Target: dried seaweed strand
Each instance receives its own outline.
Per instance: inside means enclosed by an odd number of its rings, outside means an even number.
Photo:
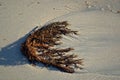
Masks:
[[[43,27],[33,32],[27,37],[26,41],[22,44],[21,49],[22,53],[27,57],[30,62],[40,62],[45,64],[54,66],[61,70],[66,72],[71,73],[75,72],[74,70],[75,68],[79,68],[81,69],[80,65],[82,65],[82,59],[76,59],[77,57],[77,55],[71,54],[65,54],[68,52],[75,49],[71,48],[61,49],[52,48],[56,45],[60,45],[62,43],[58,43],[62,37],[61,35],[64,35],[72,33],[76,35],[77,33],[77,31],[72,31],[72,30],[67,28],[68,24],[69,25],[67,21],[62,21],[64,22],[54,22]],[[37,54],[38,53],[40,54]]]

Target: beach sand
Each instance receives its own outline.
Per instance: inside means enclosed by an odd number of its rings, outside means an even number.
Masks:
[[[0,80],[55,80],[120,80],[120,25],[120,0],[20,0],[0,0]],[[79,34],[80,35],[73,35],[63,36],[63,39],[61,40],[63,44],[55,47],[61,48],[68,47],[72,47],[76,50],[74,50],[69,53],[74,53],[78,55],[79,57],[84,59],[83,66],[84,70],[76,70],[76,72],[72,74],[59,71],[59,70],[53,67],[46,67],[42,64],[38,64],[37,66],[31,66],[27,60],[22,54],[20,51],[20,46],[23,41],[24,43],[24,41],[30,32],[32,30],[37,26],[42,27],[42,26],[55,21],[68,21],[68,23],[70,23],[69,27],[73,30],[77,30]]]

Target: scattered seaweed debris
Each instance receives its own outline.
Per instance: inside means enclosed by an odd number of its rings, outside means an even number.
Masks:
[[[77,35],[77,31],[72,31],[72,30],[67,28],[68,24],[69,25],[67,21],[63,21],[61,22],[54,22],[47,25],[39,29],[34,31],[29,35],[24,43],[22,43],[21,48],[22,53],[28,58],[28,60],[34,64],[36,63],[34,62],[40,62],[46,65],[50,65],[55,67],[62,71],[70,73],[74,73],[76,68],[82,69],[82,67],[80,67],[82,64],[82,59],[77,59],[78,56],[74,54],[68,54],[66,53],[72,50],[74,50],[73,48],[59,49],[54,48],[55,45],[59,45],[62,44],[57,42],[63,37],[60,35],[64,35],[72,33],[73,34]]]

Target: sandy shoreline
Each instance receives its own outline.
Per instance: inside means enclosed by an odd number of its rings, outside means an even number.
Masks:
[[[119,64],[120,58],[119,59],[120,53],[120,21],[120,15],[118,12],[120,9],[120,1],[118,0],[108,0],[110,1],[102,0],[68,0],[20,0],[22,1],[16,0],[0,0],[0,38],[0,80],[34,80],[32,79],[39,80],[57,80],[55,79],[62,80],[77,80],[75,79],[82,80],[119,80],[120,78],[120,62]],[[41,26],[55,21],[63,21],[66,20],[72,25],[69,26],[71,29],[79,31],[79,35],[77,36],[73,35],[69,35],[68,37],[64,36],[62,40],[63,44],[57,47],[72,47],[76,49],[70,53],[73,53],[78,54],[80,58],[84,58],[84,69],[80,71],[78,69],[75,74],[70,74],[62,72],[54,68],[45,68],[42,64],[38,64],[38,66],[34,67],[30,65],[26,59],[21,53],[19,49],[20,48],[20,44],[24,41],[27,35],[31,30],[37,26]]]

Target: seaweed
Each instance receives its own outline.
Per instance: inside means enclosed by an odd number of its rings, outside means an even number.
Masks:
[[[74,73],[76,68],[82,69],[81,64],[82,66],[82,60],[84,59],[79,59],[77,58],[78,56],[74,54],[68,54],[69,51],[74,50],[73,48],[69,48],[63,49],[54,48],[55,45],[60,45],[61,43],[59,42],[62,37],[62,35],[73,34],[77,35],[77,31],[73,31],[70,29],[66,27],[69,25],[67,21],[63,21],[61,22],[54,22],[47,25],[43,27],[32,32],[27,38],[23,44],[22,42],[21,49],[22,53],[28,58],[28,60],[34,64],[35,62],[39,62],[47,65],[51,65],[58,68],[59,70],[70,73]]]

